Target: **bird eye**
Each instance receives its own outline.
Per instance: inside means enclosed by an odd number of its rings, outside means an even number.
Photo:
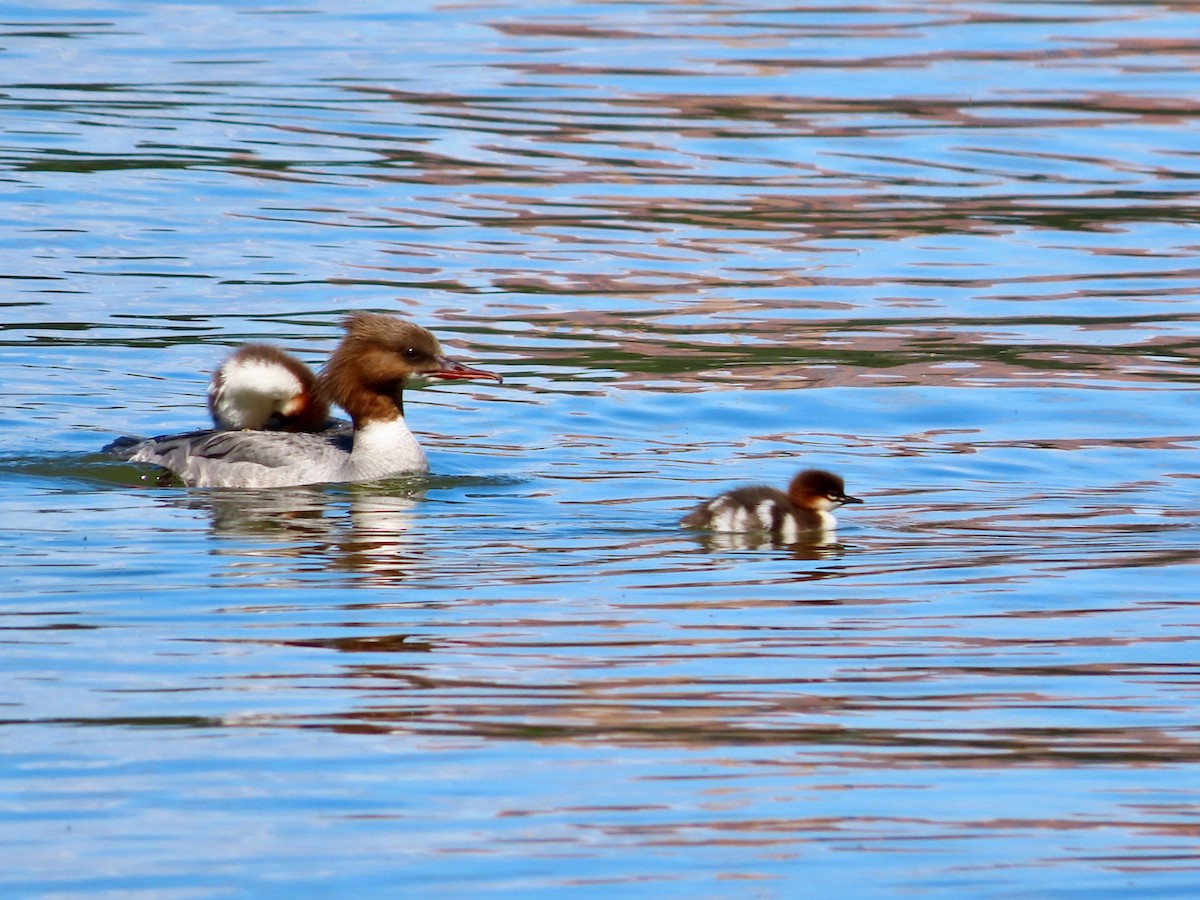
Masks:
[[[415,361],[420,358],[421,354],[417,348],[413,347],[409,347],[404,350],[403,354],[406,359],[410,361]]]

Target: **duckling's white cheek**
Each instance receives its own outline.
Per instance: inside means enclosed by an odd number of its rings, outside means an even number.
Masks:
[[[229,364],[224,371],[225,390],[231,394],[254,394],[279,400],[285,400],[303,391],[303,386],[296,376],[278,364],[254,360],[241,360]]]

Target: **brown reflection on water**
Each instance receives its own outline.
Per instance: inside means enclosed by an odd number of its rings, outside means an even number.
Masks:
[[[521,319],[541,337],[540,346],[529,349],[526,364],[575,367],[592,365],[615,369],[615,382],[649,386],[670,377],[676,389],[774,390],[867,385],[902,385],[992,387],[1120,385],[1125,389],[1197,382],[1195,347],[1184,329],[1196,320],[1190,315],[1149,323],[1139,320],[1086,318],[961,320],[939,319],[858,322],[812,314],[827,305],[797,293],[794,316],[781,316],[779,301],[771,308],[732,298],[693,302],[683,308],[649,309],[639,314],[591,309],[520,310]],[[515,310],[509,304],[498,304],[495,313],[508,319]],[[1070,343],[1076,329],[1087,331],[1087,343]],[[1097,334],[1112,333],[1112,346],[1099,343]],[[1162,332],[1173,328],[1181,329],[1178,338]]]
[[[371,698],[346,711],[296,720],[276,718],[275,725],[377,733],[412,733],[579,744],[615,742],[625,746],[666,746],[691,747],[770,745],[789,748],[790,761],[850,768],[887,766],[891,768],[997,768],[1036,766],[1192,764],[1200,760],[1200,733],[1196,728],[1174,729],[1139,726],[975,728],[849,726],[802,719],[851,719],[890,714],[906,718],[915,710],[939,716],[1002,709],[1053,709],[1069,700],[1052,694],[975,692],[961,695],[939,693],[907,702],[873,697],[859,684],[846,696],[805,695],[803,683],[760,681],[714,690],[681,687],[682,681],[610,678],[593,684],[530,685],[449,680],[406,668],[363,664],[347,668],[345,686],[364,680],[371,681]],[[1127,667],[1097,667],[1073,671],[1069,668],[970,670],[965,674],[1007,678],[1036,675],[1055,679],[1127,676]],[[410,696],[405,702],[388,701],[387,695],[398,691]],[[1146,714],[1151,711],[1141,707],[1123,712]],[[1144,674],[1161,677],[1165,672],[1151,669]]]

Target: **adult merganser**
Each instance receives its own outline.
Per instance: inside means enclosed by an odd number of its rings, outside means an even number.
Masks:
[[[208,391],[208,407],[218,430],[276,430],[314,433],[325,428],[329,420],[330,404],[320,387],[317,377],[308,366],[289,354],[271,345],[256,343],[242,346],[227,358],[214,372]]]
[[[805,536],[812,537],[833,531],[837,523],[831,511],[842,505],[863,503],[861,499],[846,495],[843,478],[826,471],[813,469],[800,472],[791,482],[787,493],[767,486],[744,487],[729,491],[699,505],[682,520],[681,524],[686,527],[707,529],[718,532],[742,533],[760,531],[769,532],[785,543],[793,543]]]
[[[434,335],[422,327],[389,315],[355,312],[344,321],[346,333],[317,380],[317,391],[342,407],[351,418],[353,430],[331,428],[318,433],[253,430],[209,430],[132,442],[118,441],[108,448],[122,459],[156,465],[170,471],[189,487],[273,487],[334,482],[362,481],[404,474],[427,473],[427,458],[404,420],[402,390],[436,381],[479,379],[502,380],[498,374],[465,366],[446,357]]]

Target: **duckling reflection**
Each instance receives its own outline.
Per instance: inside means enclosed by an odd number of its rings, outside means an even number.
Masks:
[[[786,551],[792,557],[799,560],[825,560],[842,556],[846,549],[843,543],[825,538],[812,538],[790,541],[782,540],[778,534],[762,531],[749,532],[700,532],[695,535],[696,541],[707,551],[748,551],[768,549]]]

